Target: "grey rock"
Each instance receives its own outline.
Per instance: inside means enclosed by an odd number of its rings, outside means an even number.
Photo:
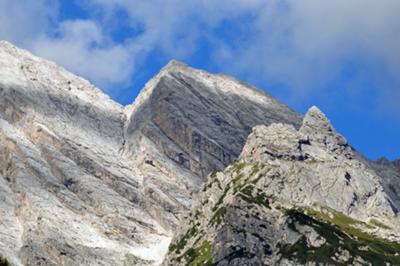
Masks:
[[[188,170],[203,180],[213,170],[221,170],[234,161],[240,153],[247,137],[254,125],[263,124],[269,125],[274,122],[280,122],[292,124],[299,127],[301,122],[301,117],[296,113],[270,96],[259,90],[242,83],[232,78],[221,75],[212,75],[203,71],[194,69],[173,60],[155,77],[147,84],[132,106],[128,108],[128,122],[126,126],[127,141],[126,152],[135,154],[138,146],[137,139],[148,139],[163,153],[181,167]]]
[[[393,163],[395,167],[396,167],[399,172],[400,172],[400,159],[396,160],[394,160]]]
[[[353,149],[341,135],[337,133],[323,113],[316,107],[311,108],[304,118],[269,95],[230,77],[212,74],[172,61],[150,80],[132,105],[120,106],[87,81],[50,62],[37,57],[6,42],[0,41],[0,256],[17,265],[160,265],[172,238],[176,235],[164,264],[180,265],[193,259],[201,263],[211,262],[217,265],[318,265],[314,260],[303,262],[292,248],[306,248],[306,252],[318,252],[334,241],[349,241],[359,249],[351,252],[340,243],[327,261],[361,265],[369,263],[362,252],[371,252],[349,236],[348,228],[337,228],[336,219],[343,219],[355,227],[351,230],[367,234],[383,245],[399,242],[399,233],[394,229],[400,226],[397,211],[400,206],[398,162],[371,162]],[[332,230],[336,235],[327,235]]]
[[[375,170],[377,174],[381,177],[381,181],[386,193],[389,195],[393,203],[393,207],[397,209],[397,213],[399,211],[400,203],[400,172],[398,167],[398,163],[395,161],[392,162],[385,158],[381,158],[375,162],[370,162],[370,164]]]
[[[300,127],[301,116],[263,92],[224,75],[214,75],[172,62],[147,84],[133,105],[125,107],[116,103],[87,81],[46,60],[36,57],[1,40],[0,48],[0,254],[16,265],[95,265],[160,264],[167,250],[169,243],[182,215],[192,207],[192,199],[210,171],[224,168],[238,157],[253,125],[283,122]]]
[[[340,263],[350,265],[374,264],[373,256],[390,265],[395,265],[396,253],[400,251],[400,234],[396,229],[399,224],[396,202],[386,192],[380,176],[368,160],[363,159],[332,126],[323,113],[317,107],[312,107],[307,113],[300,128],[296,129],[291,125],[278,123],[267,126],[256,126],[249,136],[238,161],[221,172],[211,174],[198,196],[196,207],[185,220],[183,228],[179,231],[172,243],[164,265],[186,265],[194,262],[215,265],[335,265]],[[374,244],[393,250],[387,254],[374,251]],[[206,245],[211,252],[203,252]],[[371,248],[364,249],[366,242]],[[328,249],[331,256],[325,256]]]

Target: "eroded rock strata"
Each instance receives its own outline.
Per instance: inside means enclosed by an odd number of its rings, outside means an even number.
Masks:
[[[190,68],[178,62],[172,62],[149,82],[132,105],[124,107],[114,102],[87,81],[50,62],[37,57],[2,40],[0,44],[0,198],[0,255],[16,265],[101,265],[160,264],[182,214],[190,210],[194,196],[210,171],[223,169],[237,158],[252,127],[258,124],[282,122],[300,126],[301,116],[263,92],[224,75],[214,75]]]

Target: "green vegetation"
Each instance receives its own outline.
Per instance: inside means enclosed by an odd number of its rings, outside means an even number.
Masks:
[[[392,228],[386,225],[375,219],[371,219],[370,222],[370,224],[375,225],[373,226],[379,227],[383,229],[391,230]]]
[[[265,194],[266,193],[262,193],[254,197],[250,195],[240,194],[239,195],[241,198],[251,204],[255,204],[268,208],[270,208],[269,203],[269,201]]]
[[[227,187],[225,187],[223,194],[221,196],[218,201],[214,206],[212,209],[214,211],[218,209],[221,204],[222,204],[224,199],[228,192],[230,188],[228,185]]]
[[[215,211],[214,214],[209,222],[209,225],[218,225],[222,222],[227,211],[227,208],[225,207],[221,207]]]
[[[253,184],[257,184],[260,179],[264,176],[266,175],[262,173],[259,172],[266,167],[264,166],[266,165],[255,162],[253,166],[252,171],[249,176],[250,178],[255,177],[255,178],[251,180],[252,185]]]
[[[217,226],[222,223],[227,212],[227,208],[224,203],[226,196],[231,192],[235,193],[239,192],[239,197],[245,197],[248,202],[260,205],[264,205],[268,202],[265,193],[257,193],[257,195],[253,196],[254,185],[262,176],[259,172],[262,167],[259,163],[250,164],[250,165],[243,162],[236,162],[225,171],[225,173],[230,173],[233,179],[231,185],[226,186],[212,209],[213,214],[208,223],[208,226]],[[202,230],[200,229],[201,225],[198,221],[204,215],[200,209],[197,209],[192,215],[191,226],[181,237],[176,239],[170,246],[169,251],[179,255],[176,260],[181,261],[183,260],[188,263],[185,265],[211,265],[212,259],[212,252],[210,243],[206,241],[202,243],[199,247],[195,248],[202,240]],[[216,183],[218,183],[219,188],[222,190],[220,182],[217,177],[217,173],[211,173],[208,182],[203,186],[203,191],[205,191]],[[253,167],[247,169],[251,170],[251,174],[245,175],[243,169],[246,167]],[[249,181],[253,176],[255,180],[254,183]]]
[[[372,226],[365,223],[361,221],[356,220],[342,213],[330,208],[326,207],[319,207],[321,211],[316,210],[312,208],[308,208],[304,209],[305,213],[319,220],[325,221],[337,226],[341,229],[352,234],[359,234],[360,232],[366,235],[370,235],[363,232],[356,227],[365,227],[372,228]]]
[[[235,194],[241,187],[242,185],[242,181],[241,179],[245,176],[241,173],[237,175],[233,180],[233,188]]]
[[[184,249],[186,245],[189,240],[190,239],[196,235],[198,231],[196,226],[190,227],[187,231],[181,238],[170,245],[169,250],[170,252],[174,252],[174,250],[176,254],[178,254]]]
[[[196,221],[197,220],[201,217],[203,216],[203,212],[199,209],[196,209],[194,217]]]
[[[251,182],[251,184],[244,186],[245,187],[241,189],[239,194],[238,194],[242,199],[251,204],[255,204],[269,208],[269,201],[265,193],[258,190],[256,196],[253,196],[253,192],[255,188],[253,184]]]
[[[1,256],[0,257],[0,266],[11,266],[11,265],[7,259]]]
[[[235,193],[243,188],[246,184],[249,179],[249,177],[245,178],[244,174],[242,173],[238,173],[233,180],[233,192]],[[250,176],[251,178],[251,175]]]
[[[231,167],[231,171],[235,171],[236,175],[233,179],[232,184],[233,189],[233,193],[237,193],[239,192],[238,196],[239,196],[247,202],[263,206],[268,208],[268,200],[265,193],[258,191],[257,195],[253,197],[253,190],[255,189],[255,185],[262,176],[260,173],[254,180],[250,181],[249,180],[252,176],[256,175],[260,170],[260,163],[254,163],[252,167],[252,173],[247,177],[240,171],[247,165],[243,162],[233,164]],[[226,195],[231,188],[230,186],[226,186],[223,193],[211,210],[215,212],[220,209]]]
[[[251,177],[258,173],[261,169],[259,163],[257,162],[255,163],[254,164],[252,170],[252,172],[250,174]]]
[[[286,212],[289,217],[291,222],[288,226],[296,231],[294,222],[313,227],[316,232],[321,236],[326,239],[326,243],[319,247],[309,247],[305,237],[300,238],[297,242],[292,245],[280,245],[280,252],[283,258],[293,259],[303,264],[312,261],[323,264],[342,265],[352,265],[357,257],[361,258],[373,265],[383,266],[387,263],[391,263],[391,265],[400,265],[400,244],[388,241],[366,233],[355,227],[357,225],[365,225],[364,223],[353,219],[341,213],[326,209],[322,212],[310,209],[305,210],[290,210]],[[343,263],[334,258],[335,254],[340,253],[341,250],[347,250],[350,255],[349,260]]]
[[[254,189],[254,185],[250,184],[248,185],[243,187],[240,192],[250,197],[252,197],[252,194]]]
[[[244,162],[236,162],[230,166],[228,170],[234,172],[239,173],[246,165],[246,163]]]
[[[218,183],[217,184],[221,190],[221,185],[217,177],[217,172],[215,171],[211,173],[208,178],[208,182],[203,185],[203,189],[202,190],[203,192],[207,190],[209,188],[211,188],[214,183]]]
[[[268,202],[269,202],[267,197],[265,193],[263,192],[257,195],[257,196],[253,198],[254,200],[253,202],[260,205],[267,206],[268,206]]]
[[[196,209],[196,210],[192,215],[192,219],[190,220],[190,224],[191,226],[181,238],[175,240],[169,247],[169,251],[171,252],[175,252],[176,254],[180,254],[181,251],[184,250],[189,240],[193,238],[200,233],[202,233],[202,230],[199,230],[200,223],[199,220],[204,215],[201,209]],[[199,238],[193,243],[195,243],[201,238]]]
[[[259,180],[263,177],[263,174],[261,173],[259,173],[257,177],[250,182],[253,184],[257,184]]]
[[[212,253],[213,249],[211,243],[208,241],[204,241],[201,245],[196,248],[195,249],[191,248],[183,255],[176,260],[180,261],[183,259],[181,258],[185,259],[186,264],[184,265],[189,266],[211,266],[213,258]]]
[[[233,178],[232,182],[233,186],[233,192],[236,193],[242,188],[249,183],[255,184],[264,176],[262,173],[258,173],[266,166],[257,162],[251,164],[247,164],[244,162],[236,162],[225,171],[233,173]],[[251,172],[247,175],[246,176],[242,170],[246,167],[250,167],[251,165]],[[251,178],[256,177],[253,179]]]

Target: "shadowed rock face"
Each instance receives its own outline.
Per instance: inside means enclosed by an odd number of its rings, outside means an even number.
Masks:
[[[396,167],[399,172],[400,172],[400,159],[393,161],[394,166]]]
[[[225,76],[211,75],[203,71],[195,70],[176,62],[171,62],[166,68],[148,84],[135,103],[127,125],[128,145],[131,152],[135,153],[137,134],[147,138],[154,142],[158,149],[177,164],[185,168],[203,180],[213,170],[222,169],[235,160],[238,156],[252,127],[259,124],[270,124],[274,122],[288,123],[298,127],[301,117],[290,109],[264,93]],[[173,145],[176,150],[170,150]],[[140,108],[136,106],[140,102]]]
[[[381,178],[382,185],[384,186],[385,191],[390,197],[394,203],[397,207],[397,211],[400,211],[400,170],[398,161],[390,161],[386,158],[382,158],[374,162],[371,162],[372,167],[374,168],[376,172]]]
[[[300,127],[300,116],[268,95],[228,77],[210,74],[173,62],[163,69],[154,79],[149,82],[133,105],[124,107],[114,102],[88,82],[45,60],[36,57],[5,42],[0,43],[0,254],[16,265],[102,265],[159,264],[182,214],[191,208],[193,197],[209,172],[222,169],[237,158],[252,127],[261,123],[284,122]]]

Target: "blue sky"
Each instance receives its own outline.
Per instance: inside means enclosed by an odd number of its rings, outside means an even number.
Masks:
[[[265,90],[303,114],[311,105],[317,105],[325,112],[337,129],[361,152],[373,159],[383,156],[395,159],[400,157],[400,18],[400,1],[396,0],[300,0],[148,0],[144,1],[132,0],[1,0],[0,5],[0,37],[43,57],[50,59],[70,70],[90,80],[117,101],[124,104],[131,103],[144,84],[171,59],[177,59],[191,66],[214,72],[226,73]]]

